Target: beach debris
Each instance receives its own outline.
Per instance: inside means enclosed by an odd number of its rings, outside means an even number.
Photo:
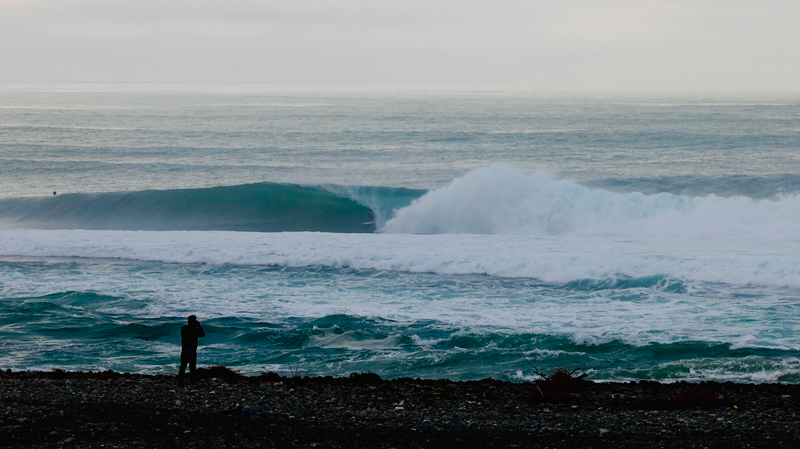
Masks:
[[[585,381],[586,373],[575,375],[581,369],[571,369],[560,367],[546,373],[536,370],[532,371],[541,378],[535,381],[537,387],[541,393],[543,388],[567,392],[573,392],[578,390],[590,381]]]

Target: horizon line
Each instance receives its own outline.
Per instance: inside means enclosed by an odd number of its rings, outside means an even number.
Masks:
[[[383,83],[379,82],[357,83],[305,83],[271,82],[231,81],[93,81],[89,80],[75,81],[33,81],[11,80],[0,80],[0,84],[172,84],[195,85],[266,85],[289,86],[408,86],[425,86],[448,87],[473,86],[498,87],[800,87],[800,83],[790,84],[737,84],[707,83],[697,84],[675,83],[575,83],[538,83],[534,84],[514,83]]]

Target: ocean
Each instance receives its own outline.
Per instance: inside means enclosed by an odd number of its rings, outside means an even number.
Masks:
[[[18,370],[108,370],[151,374],[178,372],[181,326],[195,313],[207,332],[197,353],[200,365],[223,364],[250,376],[265,372],[320,376],[372,372],[384,377],[527,380],[554,368],[577,369],[595,381],[674,381],[800,382],[800,92],[706,89],[584,88],[556,89],[397,87],[321,87],[248,85],[0,84],[0,368]]]

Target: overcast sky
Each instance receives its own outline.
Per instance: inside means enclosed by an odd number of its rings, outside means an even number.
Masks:
[[[235,1],[229,0],[0,0],[0,81],[240,82],[308,84],[491,84],[550,85],[800,85],[800,0],[723,1],[628,1],[552,0],[548,1],[352,0]]]

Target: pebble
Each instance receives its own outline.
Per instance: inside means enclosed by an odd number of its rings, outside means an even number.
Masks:
[[[800,447],[800,403],[792,399],[795,385],[611,383],[587,383],[572,391],[561,392],[542,384],[503,382],[489,379],[465,382],[412,379],[397,380],[333,378],[280,378],[260,383],[258,378],[241,381],[206,380],[175,394],[175,376],[142,376],[127,382],[115,374],[75,377],[68,382],[48,378],[46,373],[14,373],[0,380],[0,401],[6,414],[0,423],[0,447],[53,447],[53,435],[75,435],[59,442],[88,448],[113,447],[172,447],[178,434],[181,447],[260,447],[268,440],[273,447],[310,447],[312,442],[322,447],[386,448],[435,447],[485,448],[522,446],[534,436],[539,447],[584,447],[590,441],[594,447],[634,448],[660,446],[647,443],[660,441],[664,447],[766,447]],[[211,434],[216,441],[202,439]]]

